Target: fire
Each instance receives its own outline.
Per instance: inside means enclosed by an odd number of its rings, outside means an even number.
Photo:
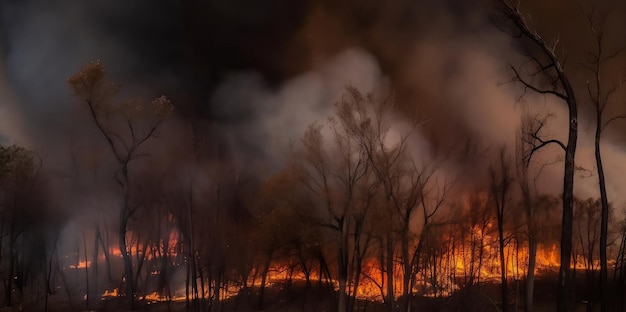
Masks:
[[[70,270],[71,269],[75,269],[88,268],[91,266],[91,261],[87,260],[87,261],[82,260],[84,261],[80,261],[76,264],[73,264],[69,265]]]
[[[118,288],[114,288],[112,291],[106,290],[105,291],[102,295],[102,299],[116,297],[120,296],[119,295]]]
[[[434,262],[428,264],[422,263],[418,264],[412,277],[413,292],[425,296],[447,296],[470,283],[493,282],[498,283],[501,278],[501,271],[499,241],[497,236],[488,231],[489,225],[486,230],[474,229],[471,234],[460,241],[451,236],[443,238],[445,247],[435,253],[432,257]],[[368,259],[363,266],[362,271],[356,291],[356,298],[381,301],[386,294],[387,273],[383,271],[382,267],[377,259]],[[528,263],[529,255],[528,246],[525,240],[512,239],[513,235],[505,232],[506,241],[504,247],[505,275],[508,280],[521,280],[528,274]],[[540,244],[537,246],[535,274],[558,269],[560,263],[560,251],[557,244],[544,245]],[[274,265],[268,273],[267,284],[271,285],[274,281],[283,281],[290,278],[284,265]],[[395,263],[393,282],[396,296],[400,296],[403,290],[402,267],[401,263]],[[304,274],[295,272],[291,274],[291,280],[305,280]],[[572,268],[583,269],[583,259],[577,259],[572,264]],[[354,285],[347,284],[347,291],[354,291]],[[255,287],[260,281],[259,277],[255,281]],[[319,277],[311,276],[312,281]],[[338,289],[336,281],[334,289]],[[312,275],[318,274],[314,271]]]
[[[536,259],[538,266],[547,269],[558,268],[560,264],[560,250],[558,249],[556,244],[552,244],[550,248],[541,249],[537,251]]]
[[[167,241],[161,238],[158,242],[152,241],[145,243],[135,243],[128,246],[126,249],[129,255],[137,255],[145,253],[145,260],[151,260],[158,256],[155,254],[167,254],[172,257],[176,257],[178,254],[178,250],[180,238],[179,231],[171,230],[168,236]],[[123,257],[119,247],[109,247],[109,254],[110,254],[116,257]],[[129,241],[132,241],[132,231],[129,231],[128,238],[129,236]]]
[[[159,294],[158,292],[154,292],[149,294],[148,294],[143,297],[144,300],[149,301],[155,302],[158,301],[163,301],[167,300],[167,298],[160,295]]]
[[[488,282],[498,283],[501,279],[500,248],[498,237],[490,223],[481,228],[476,227],[462,234],[445,234],[437,239],[432,246],[424,247],[411,277],[412,293],[431,297],[448,296],[463,287],[473,284]],[[358,280],[358,285],[354,284],[354,275],[348,280],[346,292],[353,294],[359,299],[382,301],[386,295],[388,279],[385,265],[381,265],[380,260],[374,256],[363,260],[362,272]],[[527,275],[529,255],[527,241],[505,232],[506,241],[504,247],[505,275],[508,280],[521,280]],[[265,287],[271,287],[277,283],[283,283],[287,281],[306,281],[306,276],[299,268],[298,262],[274,262],[266,274]],[[544,272],[558,269],[560,262],[560,250],[557,244],[541,245],[537,245],[535,273],[540,275]],[[175,256],[178,248],[178,235],[171,234],[168,241],[162,240],[146,248],[139,244],[130,247],[129,251],[135,255],[145,249],[145,259],[150,260],[161,255]],[[184,290],[167,295],[156,291],[137,297],[148,302],[169,301],[183,301],[187,299]],[[234,280],[221,286],[219,299],[226,299],[238,295],[243,286],[242,280]],[[404,285],[402,273],[404,269],[400,260],[395,262],[393,278],[395,297],[402,295]],[[260,287],[262,282],[262,271],[252,270],[246,278],[248,287]],[[585,258],[575,257],[571,267],[579,269],[585,268]],[[106,289],[101,298],[118,297],[120,291],[116,288],[110,291]],[[312,284],[322,279],[319,272],[312,270],[308,275]],[[90,261],[81,261],[70,268],[85,268],[90,266]],[[157,277],[162,272],[157,267],[145,273]],[[205,298],[213,296],[206,289],[204,294],[196,295]],[[335,290],[339,289],[337,280],[332,280]],[[591,266],[597,268],[594,261]],[[189,299],[195,296],[189,293]],[[157,247],[161,252],[155,253]],[[396,254],[397,260],[400,255]]]

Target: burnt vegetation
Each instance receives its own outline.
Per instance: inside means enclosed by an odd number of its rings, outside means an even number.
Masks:
[[[621,203],[611,201],[603,141],[624,118],[623,102],[622,79],[604,73],[621,60],[623,49],[608,47],[606,23],[610,9],[581,7],[594,47],[575,69],[566,66],[564,54],[539,34],[531,19],[515,1],[490,1],[492,22],[515,46],[515,55],[501,67],[515,111],[515,134],[505,142],[477,140],[469,134],[449,146],[430,136],[440,121],[421,110],[408,110],[401,84],[381,84],[371,91],[347,84],[327,117],[311,122],[296,140],[277,146],[278,161],[264,163],[264,155],[244,155],[194,120],[177,111],[178,103],[159,93],[146,103],[112,79],[101,61],[92,61],[67,79],[68,99],[73,106],[61,160],[48,158],[45,149],[0,144],[0,311],[385,311],[389,312],[450,311],[620,311],[626,310],[626,220]],[[593,126],[593,169],[577,165],[577,145],[583,121]],[[577,193],[576,182],[594,178],[594,191]],[[558,193],[544,187],[547,179],[552,185],[557,166]],[[563,115],[537,107],[539,102],[555,106]],[[555,158],[544,157],[554,146]]]

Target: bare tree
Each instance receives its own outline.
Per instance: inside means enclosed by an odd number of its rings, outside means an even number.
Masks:
[[[410,129],[398,133],[400,137],[395,143],[389,139],[390,124],[388,119],[396,101],[392,95],[378,100],[375,94],[363,94],[356,88],[348,87],[346,94],[339,104],[339,118],[358,143],[360,150],[366,157],[375,176],[381,185],[384,205],[391,210],[392,228],[397,228],[402,266],[402,307],[404,311],[410,311],[414,276],[417,267],[424,241],[430,228],[430,222],[444,202],[453,183],[446,181],[440,186],[434,178],[437,168],[437,163],[418,164],[409,150],[408,141],[416,124],[410,124]],[[385,240],[387,258],[387,296],[386,301],[388,309],[392,310],[394,299],[394,283],[393,278],[394,264],[394,237],[388,231]],[[411,227],[415,217],[422,217],[421,233],[414,233]],[[420,216],[416,215],[420,206],[423,212]]]
[[[505,212],[510,203],[510,187],[513,181],[510,170],[510,166],[506,154],[506,147],[500,149],[497,167],[490,166],[489,171],[491,186],[491,195],[496,211],[500,262],[501,284],[502,312],[508,311],[507,267],[505,252],[505,239],[504,232]]]
[[[528,262],[525,291],[525,312],[531,312],[533,309],[534,287],[534,283],[537,249],[537,237],[533,204],[533,196],[530,185],[529,176],[529,163],[524,160],[524,156],[528,154],[532,146],[525,141],[524,134],[529,132],[530,129],[526,129],[523,127],[532,126],[532,119],[528,119],[526,113],[523,113],[520,129],[516,133],[516,165],[517,173],[522,199],[521,199],[523,208],[526,215],[526,223],[528,246]]]
[[[614,116],[605,121],[604,117],[607,106],[611,101],[616,92],[624,82],[618,81],[612,85],[608,85],[605,81],[605,68],[624,50],[607,51],[607,36],[606,31],[607,13],[603,12],[596,2],[593,2],[591,9],[586,15],[589,28],[593,34],[594,46],[593,51],[589,52],[587,62],[583,65],[589,72],[591,77],[587,81],[587,92],[595,111],[595,123],[594,152],[599,185],[601,209],[601,223],[599,248],[600,258],[600,281],[601,311],[605,312],[609,310],[608,301],[608,278],[607,245],[609,214],[609,202],[607,194],[604,169],[602,160],[601,145],[602,132],[609,124],[616,120],[625,118],[625,116]]]
[[[510,67],[515,76],[514,80],[522,85],[526,89],[542,95],[551,96],[563,101],[567,106],[569,114],[568,119],[568,138],[566,144],[556,139],[544,139],[541,135],[539,127],[532,137],[534,144],[527,157],[529,161],[535,152],[547,145],[554,144],[562,148],[565,153],[562,201],[563,206],[561,230],[561,243],[560,266],[558,280],[557,303],[557,311],[564,312],[569,310],[571,290],[573,284],[570,265],[572,246],[573,212],[573,191],[575,167],[574,159],[576,151],[578,132],[578,107],[577,100],[574,90],[559,58],[555,53],[555,45],[549,45],[544,40],[530,24],[527,17],[521,12],[516,4],[509,0],[500,0],[502,14],[512,25],[507,29],[512,35],[529,41],[536,51],[527,53],[530,59],[530,69],[523,71],[512,65]]]
[[[362,216],[366,215],[372,203],[367,201],[368,193],[373,191],[376,182],[372,180],[369,171],[369,164],[365,154],[358,148],[353,137],[349,134],[343,121],[331,120],[331,126],[335,143],[329,153],[326,148],[320,126],[314,124],[309,127],[302,140],[304,147],[304,161],[301,171],[303,175],[302,180],[306,186],[318,200],[323,212],[318,214],[311,219],[319,225],[334,232],[337,252],[339,294],[338,311],[345,311],[349,308],[346,291],[349,273],[351,269],[351,258],[361,253],[360,236],[359,228],[362,224]],[[355,244],[351,244],[351,235],[355,235]]]
[[[525,312],[533,311],[534,286],[537,250],[540,237],[540,225],[538,221],[543,216],[537,216],[538,206],[542,206],[548,203],[547,207],[552,208],[554,200],[546,196],[537,196],[537,187],[536,183],[544,168],[557,162],[541,164],[538,169],[533,166],[528,158],[534,146],[536,131],[540,129],[546,121],[551,115],[548,115],[542,118],[537,115],[532,115],[527,110],[523,110],[520,125],[516,135],[516,161],[517,181],[519,182],[521,197],[521,204],[525,213],[526,225],[526,233],[528,244],[528,258],[526,282],[525,303]]]
[[[173,106],[164,95],[152,101],[153,113],[147,120],[142,120],[144,107],[140,99],[132,99],[120,105],[115,105],[113,101],[118,89],[117,84],[106,82],[106,72],[100,61],[94,61],[85,66],[82,70],[69,78],[68,82],[73,92],[88,110],[92,121],[107,143],[119,167],[115,174],[115,179],[123,191],[123,204],[119,212],[119,246],[124,264],[124,276],[126,288],[126,298],[134,309],[135,286],[132,256],[129,253],[127,233],[129,228],[129,223],[139,206],[132,199],[132,184],[130,170],[130,163],[140,156],[140,148],[153,137],[156,131],[168,115],[173,111]]]
[[[574,248],[573,256],[576,265],[583,264],[585,273],[585,280],[584,299],[587,303],[587,311],[593,311],[593,306],[597,299],[596,297],[597,293],[596,273],[598,269],[597,264],[597,256],[599,248],[598,244],[600,233],[599,225],[601,217],[600,201],[590,198],[583,200],[575,198],[575,228],[574,233],[578,248]]]

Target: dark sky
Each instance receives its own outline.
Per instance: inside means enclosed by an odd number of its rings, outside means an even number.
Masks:
[[[246,0],[122,1],[79,1],[65,0],[49,1],[35,0],[17,1],[3,0],[1,6],[1,24],[4,59],[7,67],[7,74],[23,103],[35,110],[46,110],[49,105],[42,103],[61,98],[67,89],[58,87],[67,76],[89,60],[101,58],[118,79],[126,81],[141,81],[147,84],[163,84],[162,88],[173,88],[182,94],[191,95],[191,99],[185,99],[184,111],[211,115],[206,105],[210,92],[228,74],[234,71],[253,70],[260,73],[271,87],[279,85],[287,79],[310,68],[319,58],[325,58],[353,45],[364,46],[379,57],[383,65],[391,72],[398,67],[409,42],[413,42],[417,36],[430,33],[438,23],[434,19],[443,12],[462,22],[471,6],[465,1],[413,1],[401,0],[391,4],[364,4],[359,1],[342,1],[310,0],[301,1],[275,0],[262,1]]]
[[[14,110],[24,115],[26,136],[50,141],[51,128],[62,127],[67,121],[65,117],[72,106],[65,80],[89,61],[101,58],[114,80],[123,82],[129,95],[133,92],[148,97],[166,92],[177,104],[177,113],[185,118],[206,120],[219,123],[245,123],[256,118],[256,113],[246,107],[230,109],[233,104],[216,103],[212,98],[214,90],[233,73],[254,72],[262,77],[264,87],[273,90],[279,89],[286,81],[323,63],[347,48],[357,47],[371,52],[386,74],[400,76],[413,45],[420,38],[439,32],[441,27],[467,28],[472,22],[466,22],[475,12],[466,1],[416,1],[400,0],[395,2],[364,4],[360,1],[341,1],[313,0],[299,1],[279,0],[257,1],[252,0],[116,1],[31,0],[21,1],[2,0],[0,4],[0,25],[4,76],[15,96]]]

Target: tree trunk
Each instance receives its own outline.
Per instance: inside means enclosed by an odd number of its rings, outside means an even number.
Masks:
[[[506,261],[504,249],[505,247],[504,243],[503,222],[501,213],[499,213],[498,220],[499,249],[500,262],[501,276],[501,288],[502,310],[504,312],[508,312],[508,298],[507,279],[507,275],[506,277],[507,272]]]
[[[91,295],[90,293],[89,276],[89,266],[87,249],[86,234],[87,233],[83,232],[83,246],[84,250],[85,266],[85,283],[86,289],[85,306],[88,311],[89,308],[89,303]],[[97,259],[97,254],[96,257],[96,261]]]
[[[387,234],[387,238],[386,240],[387,244],[386,248],[387,252],[386,255],[387,285],[387,300],[386,300],[388,312],[392,312],[394,309],[395,298],[394,289],[394,252],[393,239],[391,234]]]
[[[119,234],[119,239],[120,251],[122,255],[124,266],[124,273],[126,280],[126,299],[128,300],[131,310],[134,310],[134,291],[133,287],[134,283],[133,276],[132,264],[132,260],[127,250],[126,236],[127,222],[125,215],[126,214],[125,209],[121,212]]]
[[[345,229],[344,222],[340,222],[340,227],[343,231],[339,233],[338,256],[338,282],[339,286],[338,293],[338,307],[337,312],[346,312],[347,308],[347,296],[346,292],[347,284],[348,267],[347,259],[348,257],[346,256],[347,252],[346,248],[348,237],[347,233],[344,233]]]
[[[605,178],[602,161],[600,146],[602,126],[602,112],[598,107],[596,117],[595,150],[595,156],[598,175],[601,201],[601,228],[599,248],[600,254],[600,289],[601,311],[606,312],[608,311],[608,291],[607,287],[608,283],[607,247],[609,208],[605,182]]]
[[[261,278],[261,283],[259,291],[259,295],[257,305],[257,309],[259,310],[263,310],[264,308],[264,297],[266,282],[267,276],[271,262],[271,255],[270,255],[264,266],[264,267]]]
[[[401,244],[402,253],[403,269],[403,310],[406,312],[410,312],[410,282],[412,275],[412,262],[410,258],[409,251],[409,239],[408,234],[409,218],[406,217],[403,232],[404,232]]]
[[[15,248],[14,246],[16,238],[15,237],[15,216],[13,216],[10,227],[9,254],[8,252],[9,260],[9,266],[6,280],[5,289],[5,301],[7,307],[12,307],[12,288],[14,271],[15,263]]]
[[[574,97],[574,93],[566,79],[563,77],[567,83],[563,84],[566,89],[566,93],[571,96],[568,102],[569,112],[569,127],[568,142],[566,148],[564,170],[563,194],[562,199],[563,203],[562,220],[560,265],[558,278],[557,309],[558,312],[565,312],[569,311],[573,300],[572,295],[572,291],[571,264],[573,225],[573,192],[574,182],[575,164],[574,160],[577,142],[578,127],[577,120],[577,107]]]
[[[533,311],[534,285],[534,280],[535,274],[534,274],[536,263],[537,243],[533,235],[531,235],[528,242],[529,246],[529,250],[528,269],[526,281],[525,307],[525,311],[529,312]]]

